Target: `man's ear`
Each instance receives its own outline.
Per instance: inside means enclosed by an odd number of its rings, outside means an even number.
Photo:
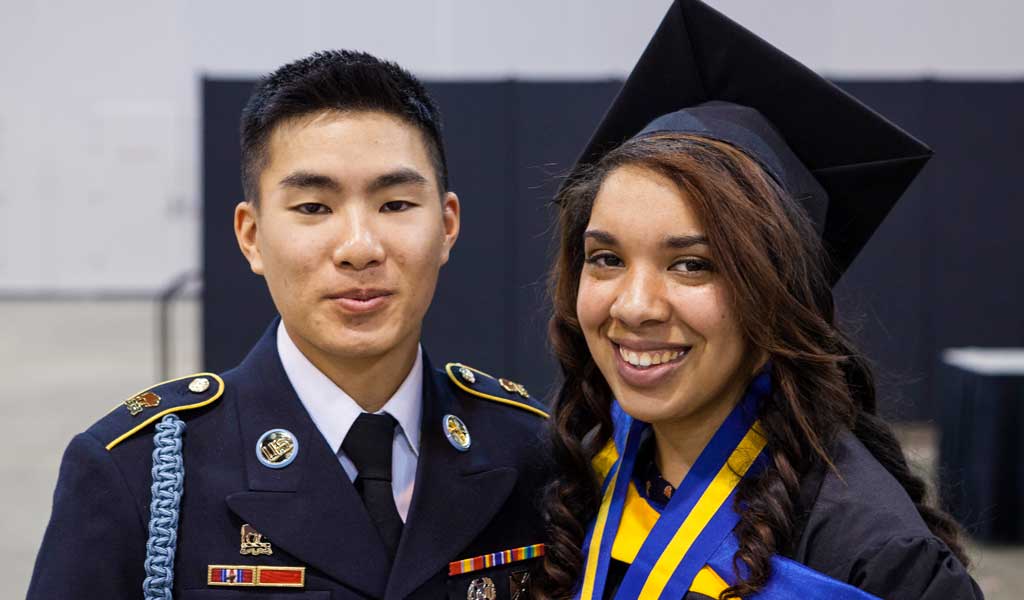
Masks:
[[[457,195],[453,192],[446,192],[442,204],[442,212],[444,239],[444,243],[442,253],[442,265],[448,261],[452,247],[453,247],[458,237],[460,229],[461,206]]]
[[[253,273],[263,275],[263,264],[259,246],[258,215],[258,206],[245,200],[236,205],[234,216],[234,229],[239,248],[249,263]]]

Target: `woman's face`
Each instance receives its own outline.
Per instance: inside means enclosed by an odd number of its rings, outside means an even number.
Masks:
[[[670,179],[643,167],[623,166],[608,174],[597,195],[583,239],[585,262],[580,277],[577,310],[583,333],[596,363],[623,409],[636,418],[654,425],[725,416],[740,397],[753,371],[750,347],[733,312],[723,278],[716,271],[715,262],[690,199]]]

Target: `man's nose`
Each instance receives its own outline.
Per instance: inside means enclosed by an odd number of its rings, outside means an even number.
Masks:
[[[374,226],[373,216],[358,208],[354,208],[343,212],[342,217],[342,222],[339,226],[338,236],[333,255],[333,262],[342,269],[350,269],[358,271],[377,266],[383,263],[385,256],[384,248]]]

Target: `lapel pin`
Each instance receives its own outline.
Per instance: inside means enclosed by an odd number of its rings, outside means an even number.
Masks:
[[[194,379],[189,383],[188,388],[190,392],[197,394],[207,391],[210,387],[210,379],[203,377],[199,377]]]
[[[284,429],[273,429],[261,434],[256,446],[256,456],[264,466],[274,469],[284,468],[293,462],[299,452],[299,442],[292,433]]]
[[[487,576],[472,580],[467,591],[467,600],[496,600],[497,597],[495,583]]]
[[[457,416],[450,414],[443,416],[443,431],[449,442],[458,450],[464,452],[468,450],[471,444],[471,436],[465,424]]]
[[[124,402],[131,416],[136,416],[142,412],[145,408],[151,408],[159,405],[161,398],[155,393],[147,391],[136,395],[130,398]]]
[[[243,524],[241,528],[241,537],[240,554],[256,556],[263,555],[273,555],[271,543],[262,541],[262,535],[248,524]]]
[[[474,384],[476,381],[475,375],[472,370],[464,366],[460,366],[458,370],[459,374],[464,380],[470,384]]]

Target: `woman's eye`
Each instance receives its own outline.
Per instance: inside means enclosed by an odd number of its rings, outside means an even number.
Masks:
[[[381,212],[402,212],[414,206],[414,204],[408,201],[399,200],[397,201],[390,201],[385,203],[381,208]]]
[[[324,214],[329,213],[330,209],[325,205],[318,203],[304,203],[299,205],[294,209],[301,213],[307,215]]]
[[[607,253],[601,253],[590,256],[586,260],[587,264],[596,265],[594,266],[610,268],[621,267],[623,263],[622,263],[621,259],[613,254]]]
[[[711,270],[711,266],[708,260],[696,258],[687,258],[677,262],[672,265],[672,270],[687,273],[691,273]]]

